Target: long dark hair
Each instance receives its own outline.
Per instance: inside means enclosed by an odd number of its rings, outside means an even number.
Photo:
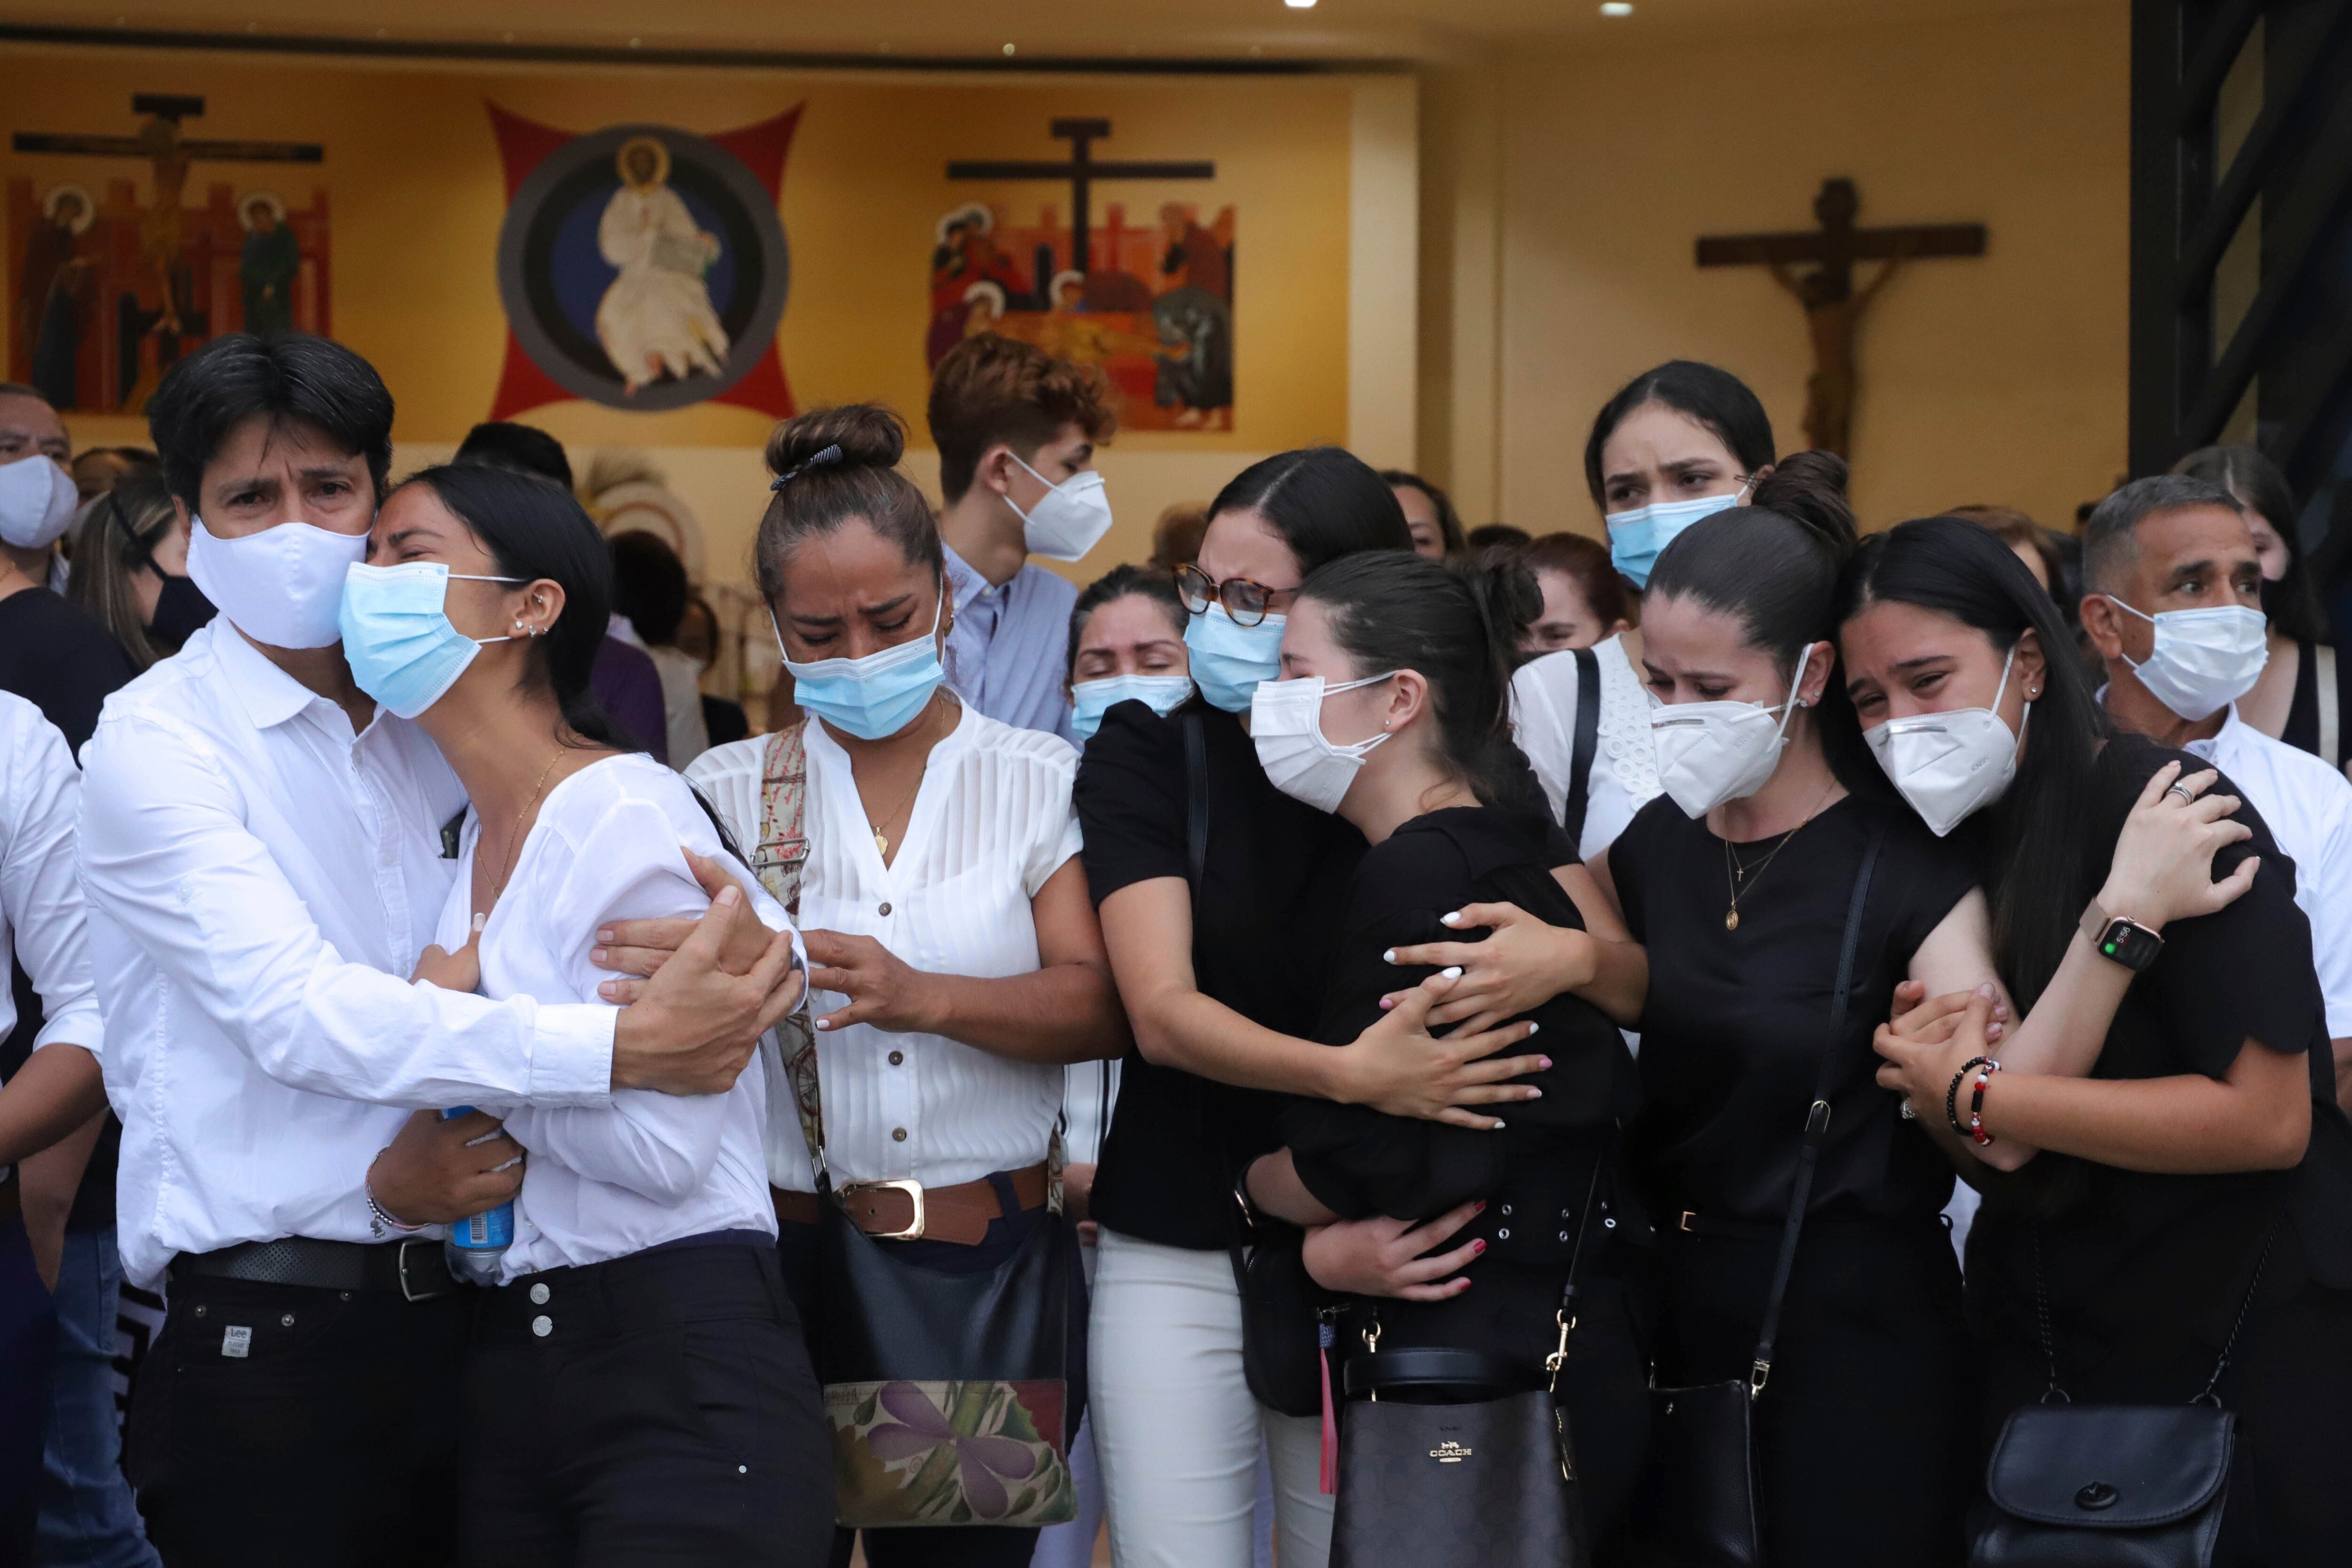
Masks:
[[[1751,389],[1731,373],[1701,362],[1675,360],[1653,368],[1627,384],[1600,411],[1591,428],[1585,451],[1585,470],[1591,499],[1605,510],[1601,458],[1606,442],[1623,420],[1641,407],[1655,403],[1687,416],[1717,437],[1748,474],[1772,464],[1777,450],[1768,415]]]
[[[1289,547],[1303,575],[1309,574],[1327,563],[1359,551],[1383,549],[1412,550],[1412,538],[1402,508],[1388,482],[1354,455],[1338,447],[1287,450],[1251,465],[1225,485],[1209,507],[1211,520],[1229,511],[1255,510]]]
[[[2299,511],[2293,490],[2281,469],[2257,448],[2248,446],[2211,446],[2193,451],[2175,464],[2169,473],[2204,479],[2226,490],[2242,510],[2260,513],[2285,544],[2289,565],[2279,581],[2264,581],[2261,594],[2264,610],[2278,633],[2300,643],[2324,643],[2332,641],[2296,526]]]
[[[1904,603],[1948,616],[1982,632],[2005,658],[2027,629],[2034,632],[2043,655],[2044,682],[2026,728],[2017,775],[2000,800],[1964,822],[1954,837],[1973,857],[1991,909],[1996,962],[2021,1016],[2053,977],[2069,943],[2083,903],[2095,889],[2084,885],[2083,825],[2089,818],[2093,771],[2099,744],[2111,731],[2053,601],[2010,547],[1973,521],[1947,516],[1910,521],[1863,542],[1840,584],[1839,626],[1875,602]]]
[[[1334,637],[1361,673],[1412,668],[1429,680],[1442,761],[1487,805],[1517,812],[1548,813],[1547,804],[1510,731],[1509,679],[1518,632],[1541,608],[1540,594],[1529,573],[1507,558],[1475,563],[1444,564],[1407,551],[1362,551],[1327,563],[1308,576],[1300,593],[1328,611]]]
[[[547,479],[471,462],[427,468],[396,487],[424,486],[473,533],[495,561],[499,575],[523,580],[548,579],[564,589],[564,606],[546,633],[528,643],[524,679],[530,688],[551,690],[567,727],[590,743],[621,751],[641,750],[607,716],[589,687],[593,665],[612,616],[613,588],[610,554],[594,524],[571,493]]]
[[[1809,645],[1828,642],[1832,651],[1832,672],[1814,713],[1823,753],[1836,777],[1853,794],[1885,795],[1889,785],[1861,738],[1860,726],[1835,665],[1839,575],[1857,547],[1853,517],[1843,498],[1844,463],[1829,453],[1793,454],[1759,489],[1756,504],[1717,511],[1687,527],[1659,554],[1644,602],[1684,597],[1706,609],[1734,616],[1742,624],[1747,645],[1769,654],[1783,683],[1794,680],[1800,657]]]
[[[91,504],[78,527],[66,596],[90,613],[120,643],[141,671],[176,649],[158,644],[141,614],[134,580],[138,572],[152,569],[154,551],[176,523],[171,492],[159,474],[125,479]]]

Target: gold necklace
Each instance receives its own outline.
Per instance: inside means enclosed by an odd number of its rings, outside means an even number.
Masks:
[[[1738,904],[1746,882],[1751,876],[1759,879],[1778,855],[1797,834],[1825,808],[1830,795],[1837,787],[1834,782],[1816,805],[1797,826],[1784,834],[1760,861],[1751,868],[1739,864],[1729,839],[1722,840],[1726,859],[1729,902],[1724,923],[1727,931],[1735,931],[1739,928],[1740,919]]]
[[[566,750],[559,748],[541,774],[532,793],[517,814],[509,837],[504,873],[499,879],[493,889],[493,903],[500,897],[516,867],[523,840],[521,831],[524,819],[538,803],[554,767],[563,757]]]
[[[880,820],[886,824],[896,820],[901,811],[908,811],[919,794],[928,765],[928,751],[922,766],[919,767],[913,785],[896,807]],[[890,840],[868,812],[868,824],[878,856],[887,864]],[[930,724],[930,708],[927,705],[924,723]]]

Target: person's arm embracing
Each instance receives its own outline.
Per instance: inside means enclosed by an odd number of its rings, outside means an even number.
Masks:
[[[96,1053],[102,1044],[102,1022],[91,979],[81,892],[76,879],[73,842],[80,778],[61,734],[28,705],[10,698],[6,718],[7,841],[0,849],[0,896],[16,954],[42,1000],[45,1020],[27,1062],[0,1090],[0,1164],[22,1160],[67,1138],[105,1110],[105,1095]]]

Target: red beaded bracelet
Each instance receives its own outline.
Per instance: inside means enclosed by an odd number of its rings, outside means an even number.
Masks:
[[[1970,1113],[1968,1129],[1969,1135],[1979,1147],[1989,1146],[1994,1142],[1994,1136],[1983,1130],[1982,1110],[1986,1089],[1991,1075],[2003,1069],[1998,1061],[1988,1058],[1981,1063],[1971,1093]]]

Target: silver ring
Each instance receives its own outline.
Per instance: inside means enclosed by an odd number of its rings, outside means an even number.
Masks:
[[[2176,783],[2167,789],[2166,794],[2179,796],[2185,804],[2193,804],[2196,797],[2183,784]]]

